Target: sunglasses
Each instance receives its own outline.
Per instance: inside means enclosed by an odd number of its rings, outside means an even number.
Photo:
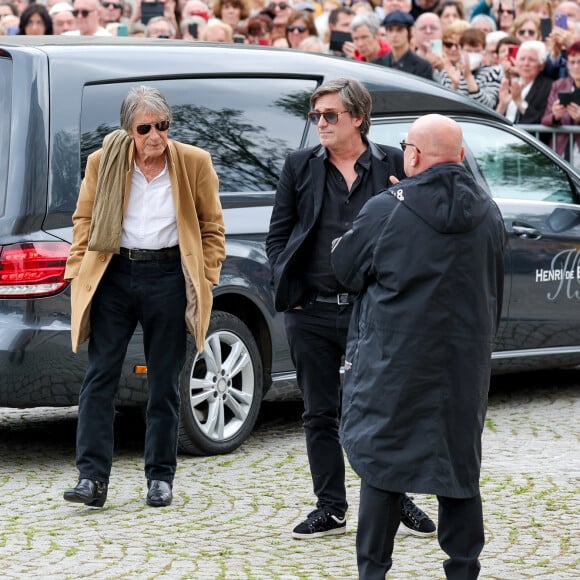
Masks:
[[[500,6],[498,9],[498,13],[502,13],[509,14],[513,16],[515,16],[516,11],[512,9],[504,9]]]
[[[400,144],[402,151],[405,152],[406,148],[409,147],[414,147],[419,154],[421,153],[420,149],[414,144],[405,142],[406,141],[401,141]]]
[[[533,29],[521,29],[517,31],[517,35],[520,36],[528,35],[531,36],[535,36],[537,35],[537,31]]]
[[[444,41],[443,44],[444,47],[448,49],[459,49],[461,44],[457,43]]]
[[[289,25],[291,26],[287,26],[287,31],[291,33],[294,32],[296,32],[303,33],[305,32],[309,29],[305,26],[295,26]]]
[[[94,10],[80,9],[74,9],[73,8],[72,13],[75,18],[79,16],[82,16],[83,18],[87,18],[90,14],[94,12]]]
[[[324,118],[327,123],[334,125],[338,123],[340,115],[348,112],[349,111],[335,112],[331,112],[317,113],[312,111],[308,113],[308,120],[313,124],[317,126],[321,118]]]
[[[158,132],[165,132],[169,129],[170,123],[167,119],[156,123],[146,124],[141,124],[136,126],[136,130],[139,135],[147,135],[150,131],[154,125]]]
[[[277,9],[282,10],[286,10],[289,6],[290,5],[284,2],[280,2],[282,3],[270,3],[267,8],[272,11]]]
[[[118,3],[110,2],[103,2],[101,3],[104,8],[109,8],[120,9],[122,8],[122,4]]]

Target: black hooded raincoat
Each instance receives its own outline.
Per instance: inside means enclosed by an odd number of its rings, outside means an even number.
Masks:
[[[338,279],[353,291],[362,292],[353,310],[346,356],[341,439],[353,469],[370,485],[387,491],[426,493],[458,498],[475,497],[479,492],[482,433],[487,406],[493,340],[501,313],[505,232],[498,207],[462,165],[440,163],[372,198],[333,251],[333,264]]]

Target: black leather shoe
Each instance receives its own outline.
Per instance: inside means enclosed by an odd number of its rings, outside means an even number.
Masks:
[[[101,482],[88,479],[80,479],[76,487],[66,490],[63,496],[66,501],[84,504],[89,507],[102,508],[106,500],[108,487],[106,483]]]
[[[150,480],[148,483],[149,492],[148,490],[146,501],[148,505],[155,507],[160,507],[169,506],[172,502],[173,497],[172,492],[172,485],[168,482],[160,480]]]

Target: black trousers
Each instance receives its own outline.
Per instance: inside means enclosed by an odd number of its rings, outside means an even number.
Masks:
[[[147,478],[173,482],[176,466],[179,410],[179,376],[185,360],[186,340],[185,313],[186,306],[185,285],[180,257],[157,261],[134,261],[115,255],[112,260],[95,294],[91,308],[91,334],[89,344],[89,363],[80,393],[77,435],[77,467],[81,477],[108,483],[112,464],[114,440],[114,402],[128,345],[138,322],[142,325],[145,357],[148,368],[148,386],[149,392],[146,419],[145,456],[145,474]]]
[[[359,576],[360,580],[384,580],[386,573],[391,569],[394,538],[400,523],[400,506],[403,494],[375,488],[361,480],[358,526],[356,542]],[[471,498],[460,499],[438,496],[439,507],[438,538],[440,546],[449,557],[443,564],[446,578],[450,580],[474,580],[479,576],[480,564],[478,559],[485,542],[481,496]]]
[[[314,492],[318,499],[317,506],[341,517],[345,514],[348,506],[346,498],[344,457],[338,434],[341,389],[340,368],[345,349],[349,323],[352,311],[352,305],[341,306],[322,302],[309,302],[303,309],[290,311],[285,314],[285,324],[293,361],[296,368],[298,382],[304,398],[304,411],[303,418],[309,462]]]

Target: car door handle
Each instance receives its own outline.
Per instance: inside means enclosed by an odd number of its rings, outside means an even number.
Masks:
[[[525,239],[540,239],[542,236],[540,232],[535,228],[526,226],[513,224],[512,228],[515,235]]]

